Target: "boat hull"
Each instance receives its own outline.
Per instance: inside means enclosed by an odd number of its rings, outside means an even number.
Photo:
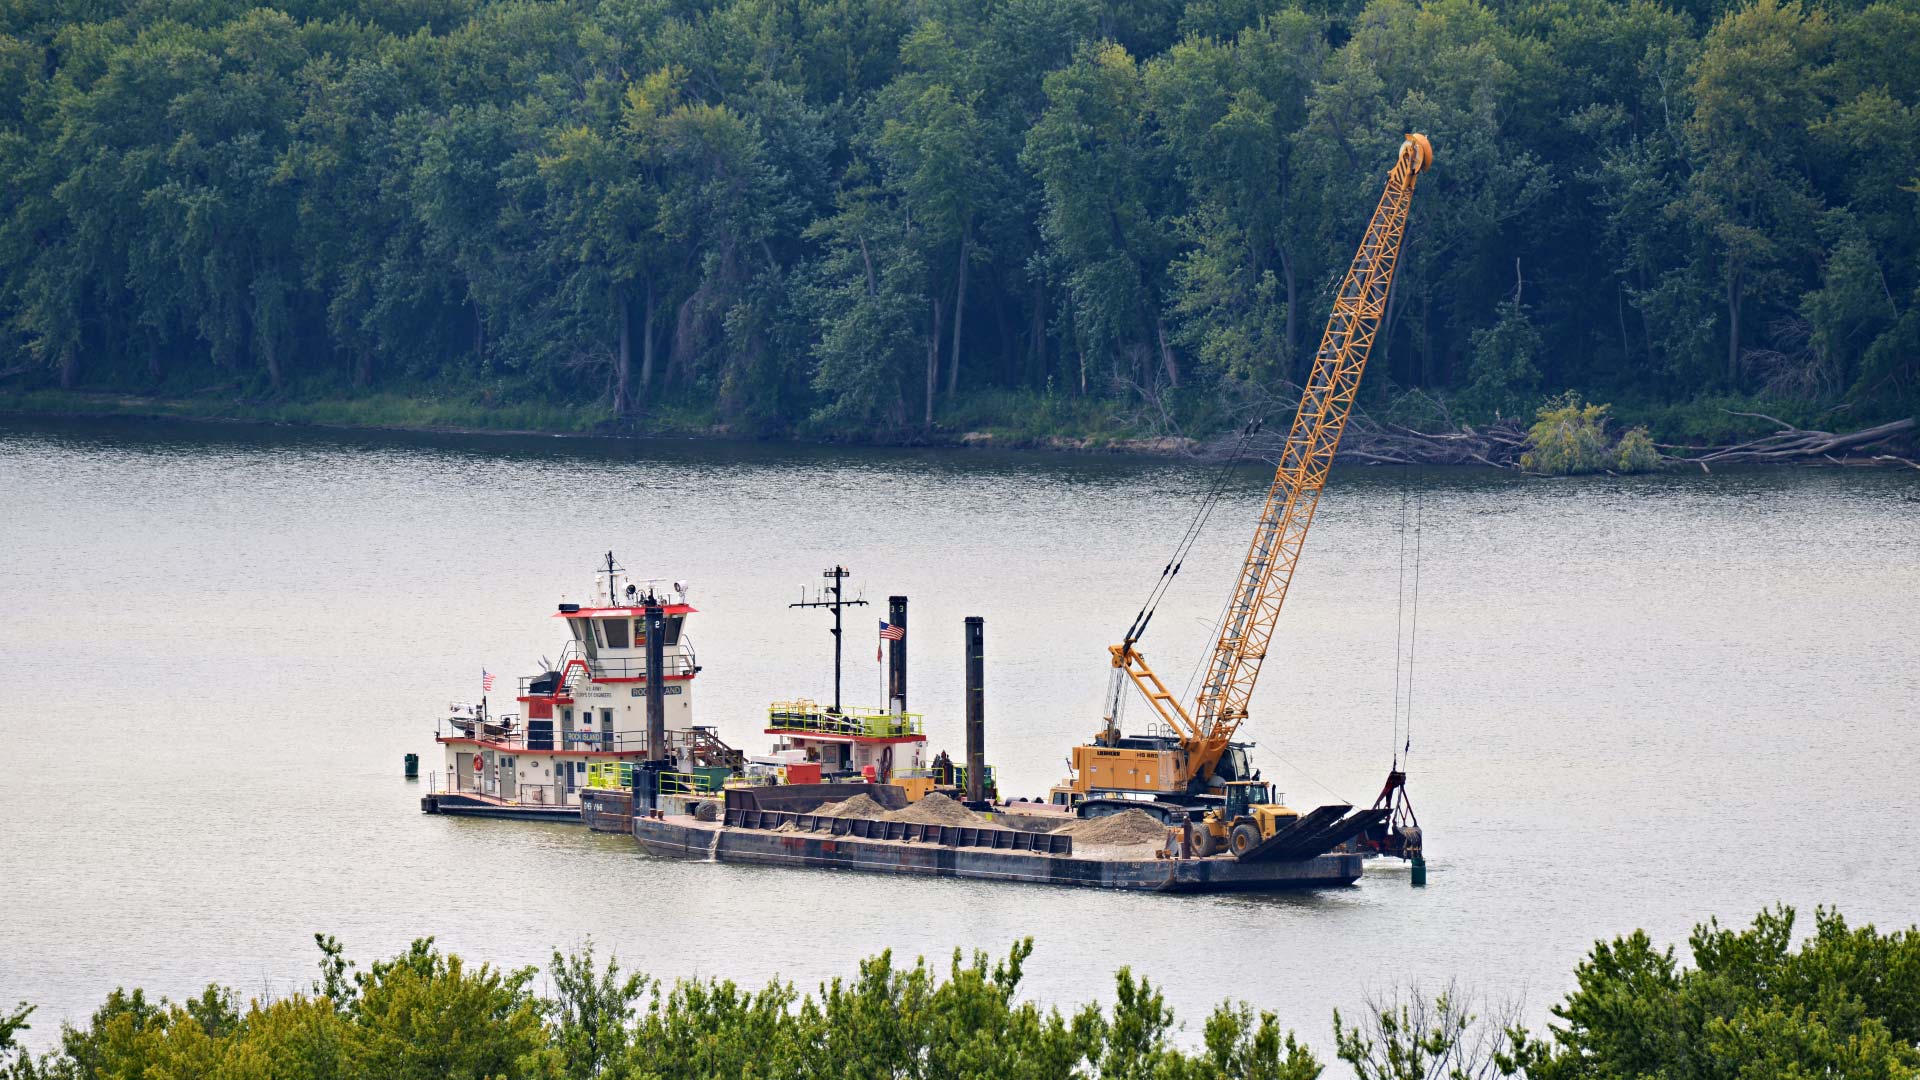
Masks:
[[[945,845],[727,827],[681,817],[641,818],[633,821],[634,836],[643,850],[654,856],[760,865],[837,869],[864,872],[1158,892],[1268,891],[1349,886],[1361,877],[1363,858],[1357,853],[1333,853],[1293,862],[1241,862],[1231,858],[1116,860]]]
[[[578,824],[582,821],[581,808],[505,802],[464,793],[441,792],[422,796],[421,807],[423,813],[433,814]]]

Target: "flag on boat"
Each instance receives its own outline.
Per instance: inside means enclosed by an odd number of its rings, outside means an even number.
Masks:
[[[904,626],[895,626],[883,620],[879,624],[879,633],[881,638],[889,640],[903,640],[905,633]]]
[[[482,678],[483,688],[483,692],[490,692],[494,682],[495,676],[483,668]]]

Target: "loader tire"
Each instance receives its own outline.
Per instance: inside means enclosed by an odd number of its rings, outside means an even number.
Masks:
[[[1192,850],[1195,857],[1204,858],[1214,855],[1219,849],[1219,842],[1203,823],[1195,822],[1193,825]]]
[[[1258,827],[1252,823],[1244,821],[1234,826],[1229,838],[1229,845],[1234,857],[1243,857],[1261,843],[1261,837]]]

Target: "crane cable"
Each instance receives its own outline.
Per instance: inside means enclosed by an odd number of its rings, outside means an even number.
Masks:
[[[1414,506],[1414,548],[1412,609],[1410,619],[1407,612],[1406,566],[1406,528],[1410,486],[1403,470],[1399,529],[1400,537],[1399,585],[1397,599],[1396,650],[1392,753],[1394,770],[1399,771],[1404,756],[1410,753],[1414,674],[1416,652],[1424,504],[1424,493],[1411,496]],[[1402,660],[1404,659],[1405,704],[1402,710]],[[1401,736],[1404,722],[1404,744]]]
[[[1227,489],[1234,469],[1243,458],[1252,439],[1264,425],[1264,420],[1256,419],[1243,427],[1230,453],[1223,461],[1203,495],[1192,518],[1178,541],[1159,578],[1150,591],[1123,640],[1130,644],[1143,636],[1160,602],[1165,596],[1203,530],[1205,525]]]
[[[1401,473],[1400,505],[1396,531],[1399,536],[1398,582],[1396,596],[1396,641],[1392,727],[1390,746],[1394,771],[1398,771],[1400,738],[1402,667],[1405,652],[1404,643],[1406,586],[1406,530],[1409,487],[1404,466]]]
[[[1424,515],[1424,492],[1415,495],[1414,579],[1411,616],[1409,624],[1407,667],[1407,701],[1404,721],[1405,741],[1401,749],[1400,758],[1402,763],[1410,753],[1414,679],[1421,569],[1421,549]]]

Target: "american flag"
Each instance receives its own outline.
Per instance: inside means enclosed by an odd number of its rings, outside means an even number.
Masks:
[[[483,688],[483,692],[490,692],[494,682],[495,676],[483,668],[482,678]]]
[[[882,639],[893,640],[903,640],[905,635],[905,628],[901,626],[895,626],[883,620],[879,624],[879,634]]]

